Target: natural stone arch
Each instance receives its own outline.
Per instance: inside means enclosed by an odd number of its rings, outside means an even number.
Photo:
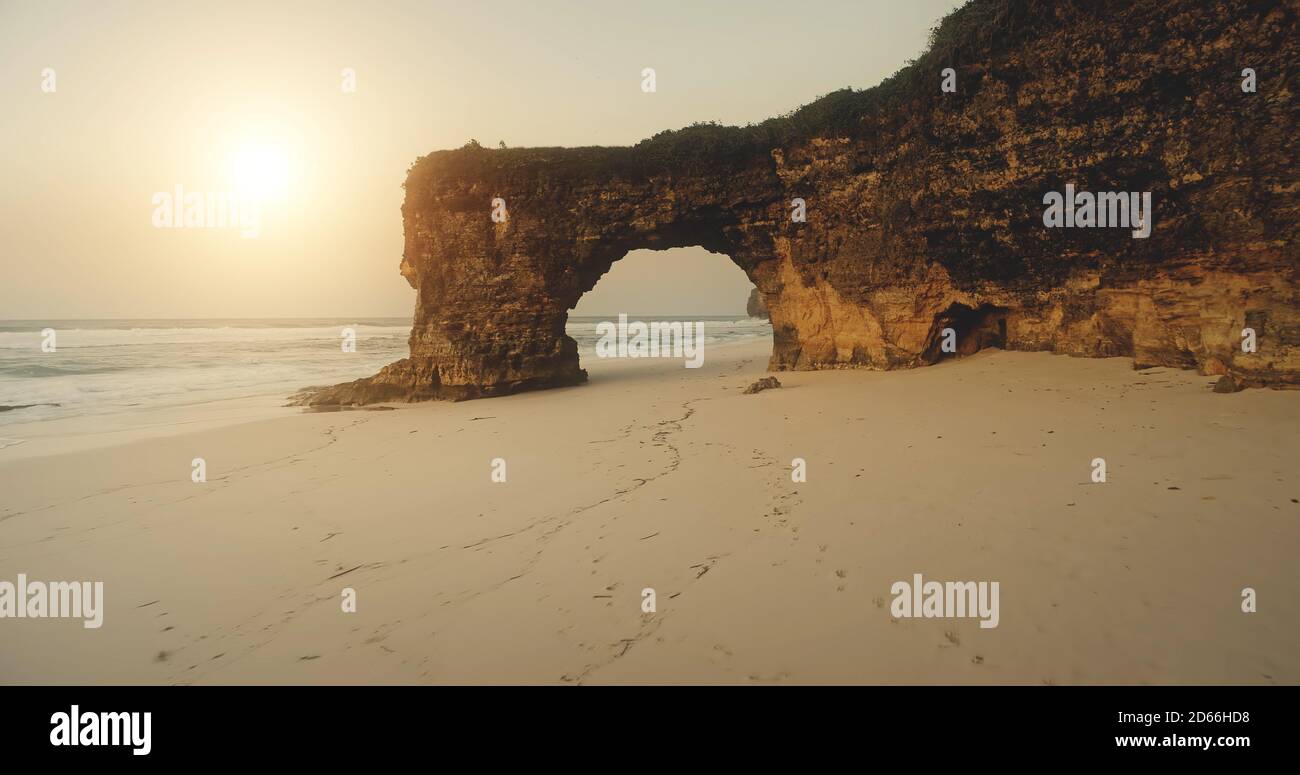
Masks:
[[[409,356],[372,377],[316,393],[311,404],[492,396],[583,382],[575,343],[563,333],[567,312],[611,265],[632,249],[697,245],[728,256],[747,273],[767,302],[774,331],[772,370],[854,366],[886,369],[932,364],[936,330],[949,318],[977,331],[966,347],[996,341],[1006,348],[1095,356],[1130,355],[1136,364],[1192,367],[1252,385],[1300,385],[1300,300],[1293,249],[1297,228],[1292,166],[1297,108],[1293,99],[1241,94],[1227,78],[1247,50],[1259,72],[1274,72],[1282,89],[1300,48],[1291,9],[1173,0],[1155,5],[1101,2],[1083,9],[1044,5],[1032,0],[975,0],[944,20],[919,61],[872,90],[835,92],[787,116],[744,128],[703,125],[661,134],[631,148],[484,149],[475,144],[422,157],[409,169],[402,211],[405,235],[401,272],[418,292]],[[1083,189],[1152,192],[1156,227],[1147,240],[1116,229],[1046,229],[1042,196],[1068,183]],[[1248,320],[1258,325],[1259,351],[1241,353],[1239,333]],[[958,92],[940,93],[940,72],[950,66],[958,72]],[[502,224],[491,220],[492,200],[504,198],[510,217]],[[791,199],[807,201],[807,223],[790,220]],[[1124,82],[1116,79],[1115,62],[1129,62]],[[1105,52],[1082,61],[1061,52]]]
[[[734,199],[750,185],[769,185],[760,173],[682,202],[672,195],[683,186],[707,186],[712,177],[628,180],[594,178],[555,185],[551,178],[510,178],[492,187],[473,185],[466,190],[413,192],[409,183],[406,207],[407,254],[402,271],[420,294],[417,316],[412,336],[412,358],[387,370],[403,370],[428,385],[437,397],[463,398],[503,394],[525,389],[575,384],[585,380],[574,342],[563,331],[568,312],[614,263],[632,250],[698,246],[727,256],[754,280],[754,268],[771,249],[765,235],[740,230],[761,206]],[[502,224],[488,218],[490,201],[503,197],[509,215]],[[557,151],[552,163],[564,164],[572,154]]]
[[[392,399],[471,398],[506,394],[522,390],[578,384],[585,380],[574,341],[563,332],[569,311],[616,262],[634,250],[699,246],[728,257],[765,293],[774,293],[769,272],[758,269],[773,256],[771,233],[752,227],[757,222],[774,222],[781,216],[780,186],[768,165],[737,165],[720,186],[716,169],[682,175],[577,176],[568,174],[598,158],[606,167],[635,169],[632,149],[529,149],[526,164],[513,166],[510,153],[469,146],[449,157],[489,164],[503,159],[491,182],[423,174],[450,156],[438,154],[423,158],[411,169],[403,211],[406,234],[402,273],[418,292],[417,311],[411,338],[411,357],[387,367],[375,377],[339,387],[316,398],[316,402],[362,403]],[[505,200],[505,222],[491,220],[492,201]]]

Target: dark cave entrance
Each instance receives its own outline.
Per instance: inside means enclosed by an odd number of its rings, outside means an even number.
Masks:
[[[953,303],[943,312],[935,316],[922,358],[925,363],[932,364],[949,358],[970,355],[982,349],[993,347],[1006,350],[1008,309],[992,304],[982,304],[975,308],[959,303]],[[955,338],[955,353],[944,350],[944,341]],[[945,329],[953,329],[954,337],[945,336]]]

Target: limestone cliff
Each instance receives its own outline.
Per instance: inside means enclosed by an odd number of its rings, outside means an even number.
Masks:
[[[770,319],[770,315],[767,309],[764,297],[756,288],[752,289],[746,305],[746,312],[749,317],[757,318]]]
[[[897,368],[926,365],[942,358],[942,330],[955,329],[961,354],[989,345],[1088,356],[1129,356],[1137,366],[1170,365],[1231,376],[1244,385],[1300,386],[1300,295],[1296,282],[1296,6],[1281,2],[1198,1],[1051,3],[1034,0],[975,0],[944,19],[921,58],[872,90],[836,92],[783,117],[743,128],[701,125],[658,135],[631,148],[484,149],[475,145],[420,157],[407,173],[401,273],[419,292],[409,356],[367,379],[323,391],[314,404],[490,396],[584,381],[575,344],[563,331],[569,309],[628,250],[698,245],[729,256],[752,279],[767,303],[775,332],[771,370],[847,367]],[[1045,228],[1044,195],[1070,184],[1081,191],[1151,192],[1155,215],[1150,237],[1136,240],[1126,228]],[[1257,352],[1242,352],[1242,328],[1256,330]],[[1242,70],[1257,73],[1257,91],[1244,93]],[[955,71],[955,92],[941,91],[945,67]],[[806,221],[791,219],[796,197],[806,203]]]

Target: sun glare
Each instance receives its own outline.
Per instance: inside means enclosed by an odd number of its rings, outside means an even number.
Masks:
[[[239,193],[252,197],[258,200],[272,202],[282,200],[286,195],[291,180],[289,160],[282,150],[272,146],[261,145],[243,147],[234,154],[232,172],[234,184]]]

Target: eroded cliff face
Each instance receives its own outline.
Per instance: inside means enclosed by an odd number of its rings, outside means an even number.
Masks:
[[[1236,2],[1095,3],[1083,11],[1045,2],[977,0],[944,21],[930,52],[875,90],[835,93],[786,117],[748,128],[701,126],[662,135],[631,148],[489,150],[474,146],[422,156],[407,174],[402,273],[419,292],[409,357],[368,378],[319,393],[313,404],[490,396],[584,381],[575,344],[563,331],[569,309],[628,250],[698,245],[731,257],[763,294],[775,330],[770,369],[919,367],[942,359],[942,330],[955,329],[960,355],[989,346],[1087,356],[1130,356],[1137,366],[1164,365],[1230,375],[1244,386],[1300,386],[1300,294],[1297,290],[1295,136],[1296,9],[1292,3]],[[1149,238],[1135,239],[1128,228],[1045,228],[1044,195],[1069,184],[1081,191],[1151,192],[1155,215]],[[1256,331],[1256,352],[1242,352],[1242,329]],[[955,70],[956,92],[942,93],[943,68]],[[1245,67],[1256,71],[1257,92],[1242,92]],[[806,222],[791,219],[796,197],[805,201]],[[504,200],[505,221],[493,221],[494,199]]]

